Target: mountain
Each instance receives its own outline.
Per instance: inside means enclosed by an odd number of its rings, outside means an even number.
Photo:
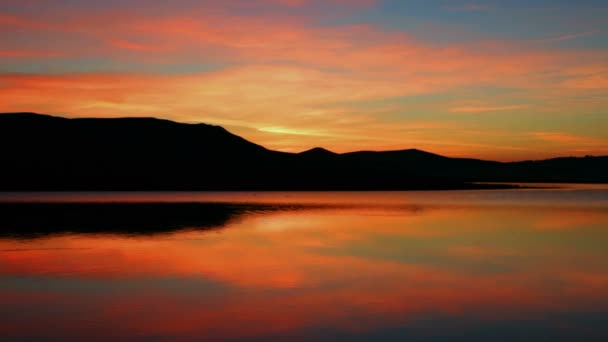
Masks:
[[[315,157],[320,157],[331,158],[337,155],[336,153],[320,147],[316,147],[309,150],[299,153],[300,156]]]
[[[186,124],[152,118],[72,119],[29,113],[0,114],[0,143],[2,147],[0,175],[0,190],[285,190],[395,190],[418,189],[462,189],[491,187],[487,185],[475,185],[470,182],[608,182],[608,157],[560,158],[547,160],[506,163],[473,159],[451,158],[414,149],[378,152],[366,151],[338,154],[322,148],[315,148],[298,154],[272,151],[237,136],[218,126],[202,124]]]

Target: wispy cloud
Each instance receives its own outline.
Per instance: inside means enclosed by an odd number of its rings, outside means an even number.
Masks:
[[[597,145],[602,145],[604,141],[590,137],[586,137],[565,132],[554,132],[550,131],[548,132],[532,132],[531,135],[535,138],[547,142],[558,144],[563,144],[568,145],[574,147],[587,147],[591,146],[594,147]]]
[[[110,44],[118,48],[128,50],[142,52],[147,52],[162,51],[169,50],[165,47],[161,47],[153,45],[140,43],[122,39],[110,39]]]
[[[35,58],[39,57],[50,58],[64,57],[67,56],[63,53],[43,51],[23,50],[0,50],[0,58],[30,58],[28,57]]]
[[[550,37],[550,38],[534,40],[535,42],[544,43],[560,42],[579,38],[591,36],[596,34],[600,32],[600,30],[593,30],[589,31],[581,32],[577,33],[567,34],[555,37]]]
[[[450,112],[459,113],[476,113],[480,112],[499,111],[505,111],[509,110],[524,109],[529,107],[526,105],[512,105],[508,106],[464,106],[454,107],[449,109]]]

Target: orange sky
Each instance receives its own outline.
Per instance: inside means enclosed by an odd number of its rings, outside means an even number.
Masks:
[[[118,4],[83,1],[76,4],[62,0],[52,3],[36,0],[24,3],[11,0],[0,3],[0,111],[31,111],[73,117],[155,116],[179,121],[215,123],[266,147],[286,151],[300,151],[319,145],[338,152],[366,149],[372,150],[418,148],[441,154],[507,160],[550,157],[560,155],[608,154],[608,46],[601,14],[608,14],[608,5],[589,0],[572,5],[541,1],[533,8],[518,0],[503,6],[479,3],[410,2],[371,0],[347,1],[281,0],[173,2],[130,0]]]

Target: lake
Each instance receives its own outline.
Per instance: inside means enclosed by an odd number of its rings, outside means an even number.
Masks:
[[[133,341],[410,341],[608,341],[608,185],[544,185],[544,189],[429,192],[271,192],[247,193],[0,193],[0,335],[4,341],[126,340]]]

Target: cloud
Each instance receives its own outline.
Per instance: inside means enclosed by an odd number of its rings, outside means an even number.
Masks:
[[[150,44],[145,44],[131,41],[122,39],[110,39],[110,44],[118,48],[128,50],[139,52],[148,52],[163,51],[167,49],[167,48],[154,45]]]
[[[597,73],[599,74],[587,75],[582,75],[577,77],[573,77],[566,80],[562,82],[562,85],[567,88],[573,89],[588,90],[608,90],[608,73]]]
[[[588,31],[570,34],[567,34],[555,37],[537,40],[534,40],[534,42],[544,43],[548,43],[559,42],[575,39],[594,35],[600,32],[599,30],[591,30],[593,31]]]
[[[449,109],[450,112],[461,113],[474,113],[494,111],[508,111],[528,108],[528,105],[509,105],[507,106],[464,106],[454,107]]]
[[[564,132],[533,132],[532,135],[538,139],[552,143],[570,145],[577,145],[581,146],[588,145],[596,145],[602,142],[596,139],[595,139]]]
[[[66,57],[66,54],[64,53],[46,51],[26,50],[0,50],[0,58],[26,58],[30,57],[31,58],[51,58]]]

